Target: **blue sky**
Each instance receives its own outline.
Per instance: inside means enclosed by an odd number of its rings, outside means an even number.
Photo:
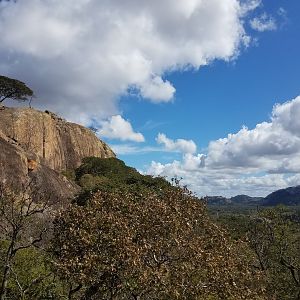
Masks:
[[[119,158],[143,172],[167,177],[178,176],[183,178],[183,182],[200,195],[211,195],[220,194],[229,196],[244,193],[263,196],[276,189],[300,184],[300,125],[297,120],[300,116],[300,41],[300,2],[283,0],[269,1],[205,0],[178,1],[170,10],[170,0],[148,2],[132,0],[103,2],[81,0],[71,7],[68,1],[60,1],[58,8],[46,1],[28,0],[27,5],[20,3],[0,2],[0,34],[2,38],[0,49],[0,67],[3,73],[23,80],[33,87],[38,96],[36,108],[49,108],[70,120],[97,127],[99,136],[115,149]],[[15,13],[21,16],[17,21],[10,21]],[[106,11],[103,16],[96,11]]]
[[[184,72],[175,72],[166,76],[176,87],[176,94],[174,103],[155,106],[141,101],[131,106],[126,100],[122,107],[125,114],[132,122],[135,128],[143,130],[146,119],[158,126],[150,130],[143,131],[146,138],[154,145],[156,131],[167,132],[169,136],[175,138],[182,137],[193,140],[204,153],[210,141],[225,137],[230,133],[238,132],[244,125],[251,129],[259,123],[269,120],[272,108],[277,103],[283,103],[288,100],[296,98],[300,93],[300,61],[299,57],[300,49],[300,2],[294,1],[266,1],[262,7],[254,15],[266,12],[277,18],[279,24],[276,30],[260,32],[255,31],[249,26],[248,30],[257,41],[248,48],[241,52],[238,58],[231,62],[217,61],[196,71]],[[121,159],[141,169],[145,169],[151,160],[159,160],[165,163],[169,162],[173,159],[178,159],[179,154],[169,155],[163,155],[159,153],[141,153],[143,154],[120,155]],[[286,18],[280,18],[277,11],[283,7],[286,11]],[[155,116],[149,120],[149,115]]]
[[[216,61],[209,65],[202,67],[199,71],[177,72],[165,76],[176,86],[176,94],[174,102],[160,105],[153,105],[147,102],[124,99],[121,106],[124,113],[134,126],[134,128],[143,130],[145,123],[150,121],[158,125],[155,129],[143,132],[147,139],[154,141],[157,131],[167,132],[173,138],[183,137],[194,140],[201,149],[207,147],[209,141],[224,137],[229,133],[237,132],[244,125],[253,128],[257,124],[269,119],[272,108],[275,103],[281,103],[294,98],[300,94],[300,20],[299,16],[300,10],[300,1],[266,1],[261,10],[276,15],[279,8],[284,7],[287,12],[287,20],[281,22],[279,30],[260,32],[249,29],[253,37],[257,39],[257,43],[242,51],[238,58],[230,62]],[[131,158],[127,156],[121,156],[126,160]],[[149,160],[148,156],[144,157],[145,161]]]

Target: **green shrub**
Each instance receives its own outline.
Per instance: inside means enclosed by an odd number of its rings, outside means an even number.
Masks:
[[[104,184],[108,184],[109,183],[109,179],[107,177],[103,176],[94,176],[90,174],[84,174],[79,180],[79,184],[83,189],[88,190],[94,189],[95,187],[100,186]]]
[[[170,188],[171,184],[161,177],[155,177],[140,174],[136,169],[126,166],[124,162],[115,158],[105,158],[105,159],[93,157],[84,158],[81,166],[75,170],[76,176],[76,182],[83,188],[83,192],[78,197],[77,202],[83,204],[89,198],[91,193],[100,190],[107,192],[121,191],[126,192],[130,192],[137,195],[150,190],[159,194],[167,188]]]
[[[75,181],[76,179],[76,177],[75,170],[64,170],[66,171],[62,171],[62,175],[63,175],[68,179],[72,181]]]
[[[7,295],[7,299],[14,300],[29,300],[33,299],[37,300],[52,299],[66,299],[68,298],[63,298],[59,295],[66,295],[66,288],[63,282],[56,277],[53,272],[51,263],[48,255],[41,250],[32,247],[18,252],[14,260],[8,284]],[[8,243],[2,240],[0,243],[0,251],[1,257],[7,251]],[[3,261],[0,259],[0,269],[3,270]]]

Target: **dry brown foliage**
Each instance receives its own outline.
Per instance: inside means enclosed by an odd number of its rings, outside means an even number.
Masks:
[[[155,193],[145,193],[139,196],[126,192],[105,193],[100,191],[95,193],[85,206],[72,205],[69,209],[64,211],[56,221],[53,251],[57,258],[57,270],[63,278],[72,282],[69,298],[90,299],[265,299],[261,280],[259,274],[253,272],[250,266],[250,258],[246,256],[247,250],[245,244],[231,242],[226,232],[213,223],[207,215],[205,206],[200,200],[182,188],[170,188],[159,195]]]

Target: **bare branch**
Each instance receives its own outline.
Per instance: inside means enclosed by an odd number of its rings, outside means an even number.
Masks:
[[[36,245],[37,244],[42,241],[43,237],[43,235],[46,231],[48,229],[44,228],[40,233],[38,238],[35,239],[30,243],[24,246],[20,246],[16,248],[12,251],[13,256],[14,255],[19,251],[25,249],[27,249],[31,247]]]
[[[22,286],[20,282],[19,281],[18,276],[12,267],[10,267],[10,269],[15,278],[15,281],[20,291],[21,295],[21,297],[24,293],[23,287]]]

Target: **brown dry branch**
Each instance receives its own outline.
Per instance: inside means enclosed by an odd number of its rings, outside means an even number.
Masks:
[[[33,247],[40,247],[46,235],[50,230],[50,216],[51,212],[49,203],[46,198],[33,199],[31,189],[31,183],[23,187],[22,191],[17,193],[11,191],[3,185],[0,186],[0,237],[2,242],[6,244],[3,260],[3,268],[1,276],[0,297],[1,300],[6,299],[7,287],[11,274],[14,275],[15,281],[19,288],[21,288],[21,286],[17,279],[17,274],[13,272],[14,259],[18,252]],[[22,287],[22,293],[26,293],[25,292]]]
[[[251,260],[245,253],[246,243],[231,242],[226,232],[212,222],[207,215],[205,206],[199,199],[179,188],[170,188],[159,196],[152,192],[145,192],[138,196],[129,192],[104,193],[100,191],[95,193],[84,207],[73,204],[57,218],[54,228],[54,237],[52,249],[57,259],[57,269],[62,278],[69,280],[80,287],[71,297],[78,299],[220,299],[265,299],[263,286],[259,273],[251,269]]]

